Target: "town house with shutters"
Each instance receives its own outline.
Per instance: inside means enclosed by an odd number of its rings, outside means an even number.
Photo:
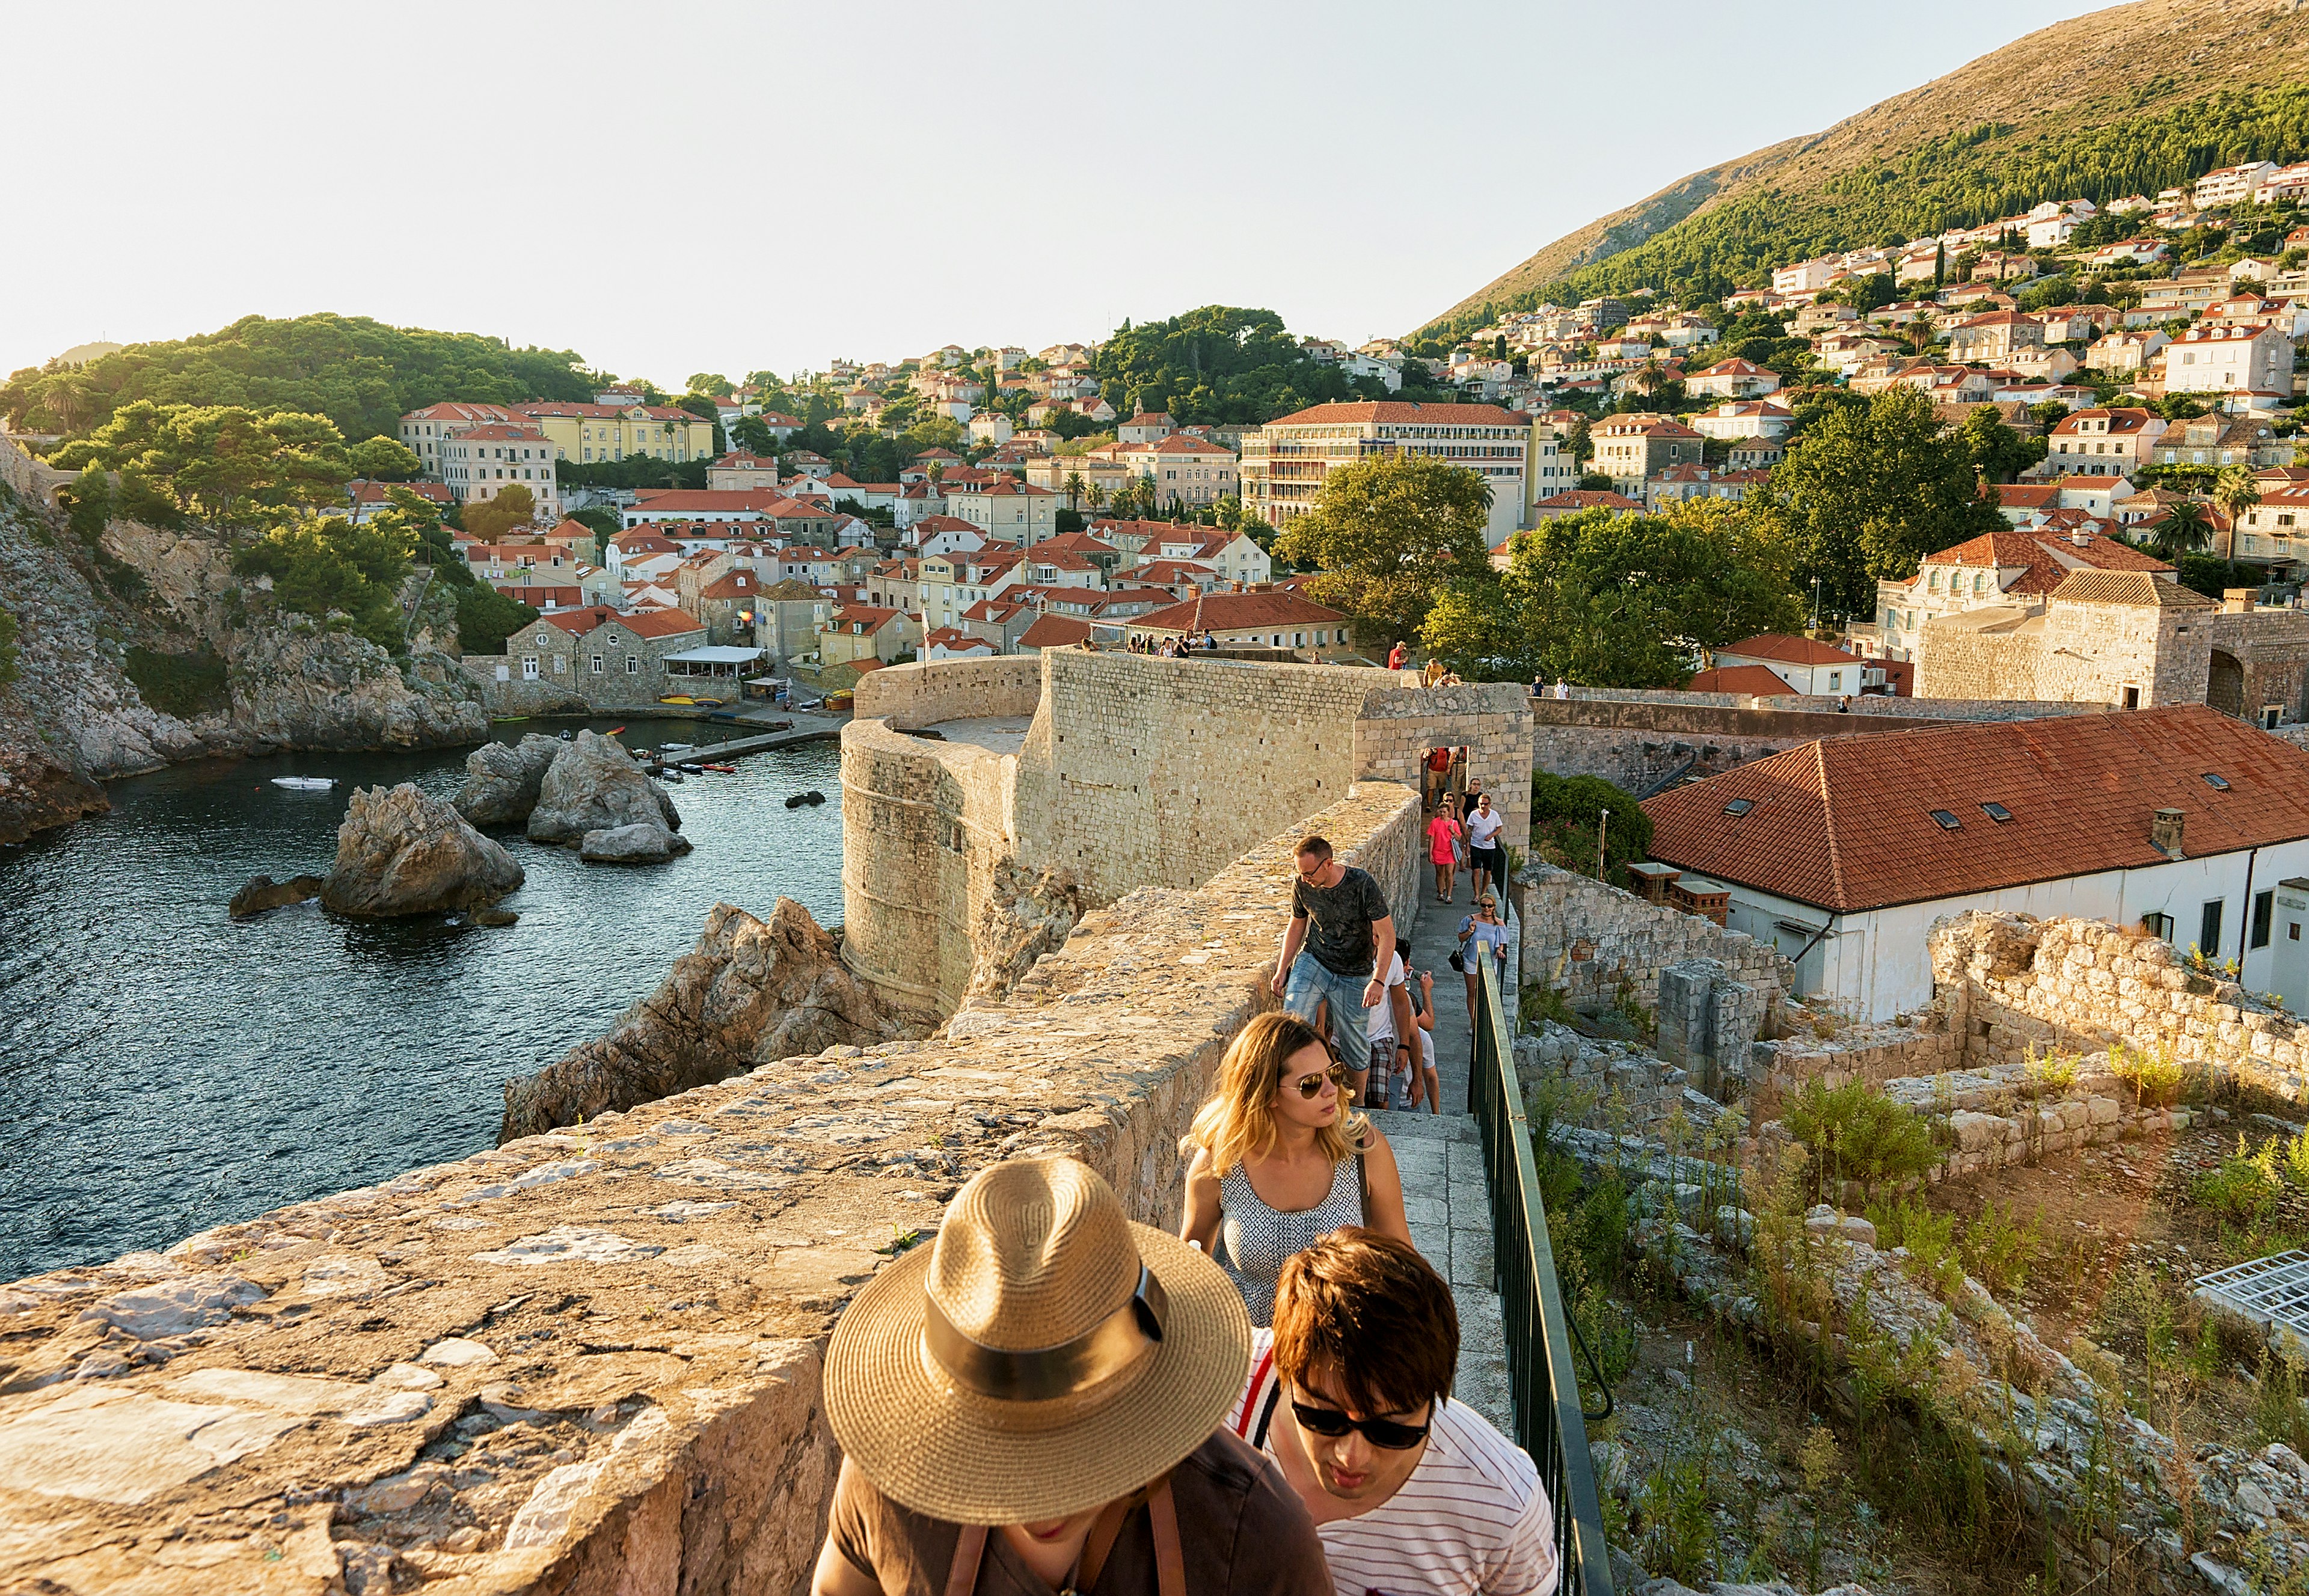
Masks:
[[[596,710],[623,710],[650,706],[669,690],[666,657],[708,643],[707,629],[692,615],[677,609],[646,610],[627,614],[601,605],[547,613],[508,638],[503,655],[464,655],[463,667],[480,686],[491,713],[539,710],[554,700],[575,698]]]

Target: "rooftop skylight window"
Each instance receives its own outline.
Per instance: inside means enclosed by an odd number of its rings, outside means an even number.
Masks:
[[[1941,809],[1934,809],[1928,811],[1936,823],[1944,830],[1956,831],[1961,829],[1961,824],[1958,817],[1951,811]]]
[[[1980,806],[1992,820],[2000,824],[2009,822],[2012,818],[2011,812],[2004,806],[2000,803],[1992,802],[1983,802]]]
[[[2202,774],[2201,778],[2210,786],[2217,790],[2225,792],[2231,790],[2231,784],[2223,776],[2216,773],[2207,772]]]
[[[1746,798],[1736,798],[1726,803],[1723,811],[1725,815],[1736,818],[1743,816],[1751,811],[1754,806],[1753,801]]]

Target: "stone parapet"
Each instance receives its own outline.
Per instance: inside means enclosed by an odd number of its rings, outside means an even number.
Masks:
[[[977,1167],[1019,1153],[1067,1152],[1099,1168],[1141,1221],[1176,1224],[1183,1168],[1178,1140],[1236,1028],[1274,1001],[1266,985],[1289,901],[1299,824],[1319,828],[1407,908],[1416,901],[1419,801],[1407,788],[1373,782],[1354,789],[1189,888],[1145,887],[1090,916],[999,1002],[968,1002],[938,1039],[786,1059],[680,1096],[201,1234],[169,1249],[0,1287],[0,1585],[71,1592],[381,1592],[424,1584],[449,1592],[785,1592],[806,1585],[836,1459],[818,1401],[819,1351],[835,1315],[874,1271],[934,1227],[944,1199]]]
[[[861,719],[883,719],[903,728],[922,728],[947,720],[1032,716],[1042,695],[1044,671],[1042,655],[1032,655],[924,662],[885,667],[859,679],[854,690],[854,713]]]

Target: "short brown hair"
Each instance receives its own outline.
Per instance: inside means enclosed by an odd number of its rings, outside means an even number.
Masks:
[[[1313,856],[1327,861],[1333,854],[1333,849],[1327,839],[1319,835],[1309,835],[1301,840],[1295,851],[1295,856]]]
[[[1406,1412],[1449,1395],[1460,1340],[1455,1301],[1445,1280],[1413,1246],[1362,1227],[1345,1227],[1327,1234],[1285,1261],[1278,1279],[1273,1319],[1273,1349],[1278,1374],[1302,1390],[1309,1374],[1320,1366],[1336,1378],[1339,1394],[1364,1417]]]

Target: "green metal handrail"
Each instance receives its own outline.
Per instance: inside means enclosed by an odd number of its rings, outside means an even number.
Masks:
[[[1503,1009],[1497,963],[1480,956],[1482,1000],[1473,1038],[1468,1109],[1479,1123],[1485,1157],[1494,1233],[1494,1277],[1505,1325],[1516,1440],[1537,1463],[1553,1510],[1564,1596],[1613,1596],[1613,1584],[1576,1371],[1574,1339],[1561,1301],[1530,1133],[1513,1064],[1512,1035]]]

